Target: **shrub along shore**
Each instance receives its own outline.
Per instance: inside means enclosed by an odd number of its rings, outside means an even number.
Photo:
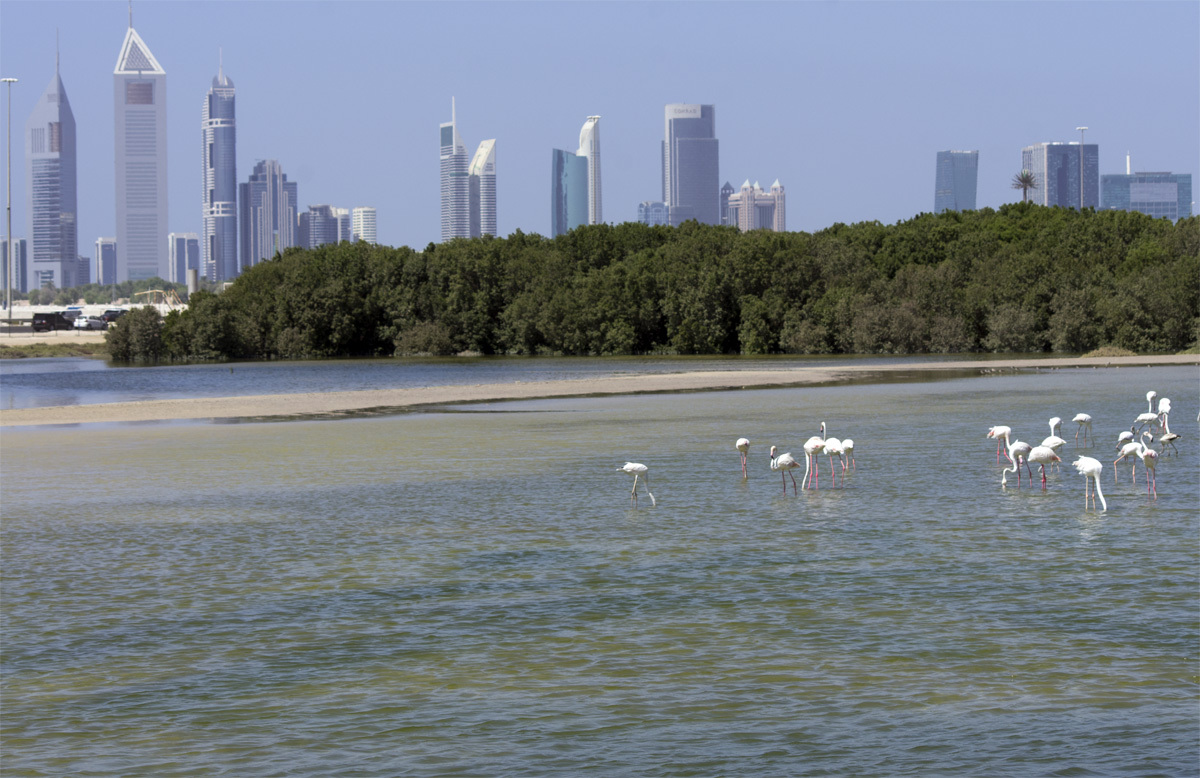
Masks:
[[[1081,353],[1107,346],[1142,353],[1175,353],[1195,344],[1200,327],[1200,216],[1173,223],[1134,212],[1069,210],[1018,203],[991,210],[926,214],[889,226],[873,222],[834,226],[816,233],[751,231],[687,223],[674,229],[630,223],[582,227],[554,239],[517,232],[506,238],[458,239],[423,250],[344,243],[307,250],[295,249],[248,269],[223,294],[193,293],[187,311],[170,313],[161,324],[153,308],[136,310],[108,330],[109,353],[117,361],[184,361],[432,354],[769,354],[1028,352]]]

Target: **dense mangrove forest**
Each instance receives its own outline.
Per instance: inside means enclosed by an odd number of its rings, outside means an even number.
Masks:
[[[1073,210],[1017,203],[996,209],[923,215],[895,224],[836,224],[817,233],[753,231],[688,223],[675,228],[631,223],[582,227],[553,239],[518,231],[506,238],[458,239],[422,250],[344,243],[307,250],[293,249],[247,270],[223,293],[195,292],[186,311],[169,313],[162,322],[151,308],[122,318],[109,334],[110,354],[118,361],[180,361],[434,354],[843,354],[982,352],[1084,352],[1106,345],[1142,353],[1182,351],[1196,344],[1200,323],[1200,217],[1171,222],[1134,212]]]

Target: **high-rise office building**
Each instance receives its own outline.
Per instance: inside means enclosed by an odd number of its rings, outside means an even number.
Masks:
[[[441,204],[441,240],[447,241],[457,237],[470,237],[469,158],[456,126],[456,109],[452,98],[452,121],[440,124],[440,182]]]
[[[665,110],[665,136],[662,146],[663,201],[669,206],[671,225],[677,225],[688,219],[694,219],[705,224],[720,224],[719,144],[715,134],[715,106],[695,104],[668,104]]]
[[[107,237],[101,237],[96,240],[95,247],[96,274],[97,282],[103,285],[111,285],[116,283],[116,277],[117,247],[115,238]]]
[[[733,196],[736,191],[728,181],[721,187],[720,194],[720,203],[721,225],[729,225],[728,216],[728,208],[729,198]]]
[[[1022,151],[1022,170],[1032,171],[1037,186],[1029,194],[1029,201],[1044,205],[1080,209],[1082,199],[1082,207],[1099,207],[1099,171],[1098,146],[1094,144],[1044,142],[1025,147]]]
[[[352,222],[351,241],[357,241],[361,240],[372,245],[377,245],[376,209],[372,207],[354,207],[352,211]]]
[[[978,159],[978,151],[960,151],[949,150],[937,152],[934,212],[939,213],[948,210],[959,211],[974,210],[976,206]]]
[[[588,163],[584,157],[564,150],[554,149],[552,153],[551,197],[551,236],[558,236],[587,223],[588,213]]]
[[[337,237],[336,242],[350,242],[353,240],[352,235],[352,218],[350,209],[342,208],[333,208],[332,212],[337,224]]]
[[[577,156],[583,157],[587,164],[587,224],[599,224],[603,222],[602,209],[602,192],[601,188],[599,120],[601,116],[589,116],[581,129]]]
[[[191,269],[201,269],[201,258],[200,241],[197,233],[188,233],[170,233],[168,237],[169,255],[169,274],[168,281],[182,284],[187,283],[187,271]]]
[[[307,212],[300,213],[296,245],[302,248],[311,249],[327,244],[336,244],[342,239],[341,216],[339,212],[345,210],[328,205],[309,205]],[[349,229],[344,239],[349,239]]]
[[[669,209],[666,203],[659,201],[646,201],[639,204],[637,221],[650,226],[661,225],[670,225]]]
[[[77,251],[76,128],[72,110],[60,77],[56,55],[55,74],[27,120],[25,136],[26,168],[26,187],[28,198],[27,224],[33,273],[39,287],[50,284],[62,289],[76,285]]]
[[[11,282],[13,291],[23,293],[29,291],[27,243],[25,239],[14,239],[12,253],[9,252],[8,240],[0,237],[0,262],[4,264],[1,270],[5,273],[5,289]],[[12,263],[10,276],[9,265],[2,259],[7,258]]]
[[[296,245],[298,189],[297,183],[288,181],[277,160],[269,159],[257,163],[248,181],[239,185],[239,215],[241,242],[240,260],[242,271]]]
[[[77,258],[74,285],[79,286],[88,285],[92,283],[91,265],[91,258],[80,254]]]
[[[201,275],[214,282],[232,280],[240,271],[238,260],[236,146],[235,84],[224,74],[222,62],[205,98],[202,110],[202,207],[203,233],[201,241],[202,259]]]
[[[736,226],[744,232],[756,229],[766,229],[782,233],[786,228],[786,209],[784,189],[778,180],[773,183],[769,191],[764,191],[756,181],[752,186],[747,179],[738,192],[728,197],[727,210],[723,223]]]
[[[165,72],[132,26],[132,17],[114,71],[115,157],[115,203],[118,250],[118,280],[136,280],[167,276],[167,219],[168,213],[166,95]]]
[[[1175,174],[1167,172],[1136,172],[1123,174],[1106,174],[1101,176],[1102,209],[1111,209],[1141,212],[1157,218],[1167,218],[1173,221],[1192,216],[1192,174]]]
[[[497,236],[495,148],[495,138],[481,142],[468,168],[469,214],[470,237],[479,237],[483,235]]]

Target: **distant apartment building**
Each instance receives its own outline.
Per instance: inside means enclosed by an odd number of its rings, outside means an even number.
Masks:
[[[372,207],[354,207],[352,213],[351,240],[356,241],[360,240],[377,246],[377,218],[376,209]]]
[[[83,255],[77,255],[74,286],[82,286],[92,284],[91,262],[91,258]]]
[[[203,234],[201,240],[202,262],[200,275],[214,282],[233,280],[239,273],[238,250],[238,228],[236,156],[236,89],[231,79],[225,75],[221,63],[202,107],[202,206]]]
[[[30,114],[25,130],[26,188],[28,197],[27,232],[33,272],[40,287],[48,284],[63,289],[77,284],[77,261],[76,128],[72,110],[59,73],[56,55],[55,73]]]
[[[117,273],[117,246],[116,239],[111,237],[99,237],[95,243],[95,252],[96,274],[97,283],[105,285],[111,285],[116,283]]]
[[[1037,186],[1029,192],[1029,201],[1044,205],[1078,209],[1099,207],[1099,163],[1098,146],[1094,144],[1044,142],[1025,147],[1022,151],[1022,170],[1031,170]]]
[[[257,163],[248,181],[239,185],[239,216],[241,243],[240,260],[243,271],[296,245],[298,198],[298,184],[288,180],[277,160],[269,159]]]
[[[677,225],[691,218],[705,224],[720,224],[719,144],[715,132],[715,106],[696,104],[668,104],[665,109],[665,137],[662,143],[662,161],[663,201],[668,205],[671,225]]]
[[[736,226],[744,232],[756,229],[766,229],[782,233],[786,228],[786,206],[784,189],[777,179],[767,192],[756,181],[752,186],[748,179],[738,191],[728,197],[726,214],[723,223]]]
[[[661,225],[670,225],[670,221],[669,208],[665,202],[657,201],[644,201],[638,205],[638,212],[637,221],[650,226]]]
[[[328,244],[336,244],[344,240],[349,242],[352,238],[351,216],[348,209],[338,208],[328,205],[309,205],[307,211],[300,215],[299,220],[296,245],[302,248],[311,249]]]
[[[175,283],[185,284],[187,280],[187,271],[191,269],[200,269],[202,263],[199,236],[195,233],[170,233],[168,237],[169,255],[169,276],[166,280]]]
[[[1131,174],[1108,174],[1101,176],[1102,210],[1113,210],[1137,211],[1157,218],[1167,218],[1173,221],[1183,218],[1189,218],[1192,214],[1192,174],[1176,174],[1168,172],[1136,172]]]
[[[588,164],[585,158],[569,151],[553,149],[551,168],[551,236],[559,236],[587,223],[588,213]]]
[[[14,239],[11,255],[9,248],[9,243],[7,239],[0,238],[0,262],[3,262],[4,288],[8,288],[9,284],[14,291],[24,293],[29,290],[27,243],[25,239]]]
[[[736,191],[728,181],[721,186],[720,195],[720,203],[721,225],[729,225],[728,216],[728,207],[729,199]]]
[[[115,202],[118,254],[118,280],[138,280],[168,276],[167,239],[168,205],[166,83],[165,72],[130,23],[114,70],[115,160]]]
[[[958,211],[975,210],[977,193],[978,150],[962,151],[947,150],[937,152],[934,212],[939,213],[947,210]]]

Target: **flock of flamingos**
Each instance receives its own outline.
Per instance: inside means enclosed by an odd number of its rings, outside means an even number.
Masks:
[[[1153,405],[1158,393],[1150,390],[1146,395],[1148,410],[1137,417],[1128,431],[1120,433],[1116,447],[1120,454],[1113,463],[1116,480],[1118,463],[1131,458],[1131,476],[1136,484],[1136,460],[1140,458],[1144,469],[1148,494],[1157,500],[1156,467],[1159,457],[1165,455],[1168,445],[1177,454],[1175,442],[1180,437],[1169,430],[1170,399],[1159,399],[1157,411]],[[1013,439],[1011,427],[999,425],[989,428],[986,437],[997,441],[997,465],[1002,453],[1013,467],[1002,472],[1001,486],[1007,488],[1007,475],[1015,472],[1019,488],[1021,477],[1020,467],[1024,465],[1031,486],[1033,478],[1029,463],[1039,464],[1042,490],[1046,489],[1046,466],[1056,466],[1062,461],[1058,453],[1067,442],[1059,436],[1062,418],[1049,418],[1050,434],[1037,446]],[[856,469],[853,440],[826,437],[826,424],[821,422],[821,435],[811,437],[804,444],[805,462],[804,488],[819,488],[818,456],[828,455],[830,474],[836,488],[837,473],[833,463],[833,456],[838,457],[844,482],[846,467]],[[1071,464],[1085,477],[1085,510],[1099,498],[1102,511],[1108,509],[1100,486],[1103,464],[1092,457],[1081,456]],[[794,493],[798,494],[797,482],[792,472],[801,466],[791,453],[778,454],[776,446],[771,446],[771,470],[781,472],[785,494],[787,478],[791,477]],[[635,476],[630,501],[636,505],[639,479],[644,485],[653,505],[657,505],[647,480],[648,467],[640,463],[628,462],[617,471]],[[1091,432],[1092,416],[1080,412],[1072,420],[1078,424],[1074,442],[1083,434],[1085,444],[1095,445]],[[747,477],[747,455],[751,441],[739,437],[734,446],[740,453],[743,478]],[[1161,450],[1155,451],[1152,447],[1157,432]]]

